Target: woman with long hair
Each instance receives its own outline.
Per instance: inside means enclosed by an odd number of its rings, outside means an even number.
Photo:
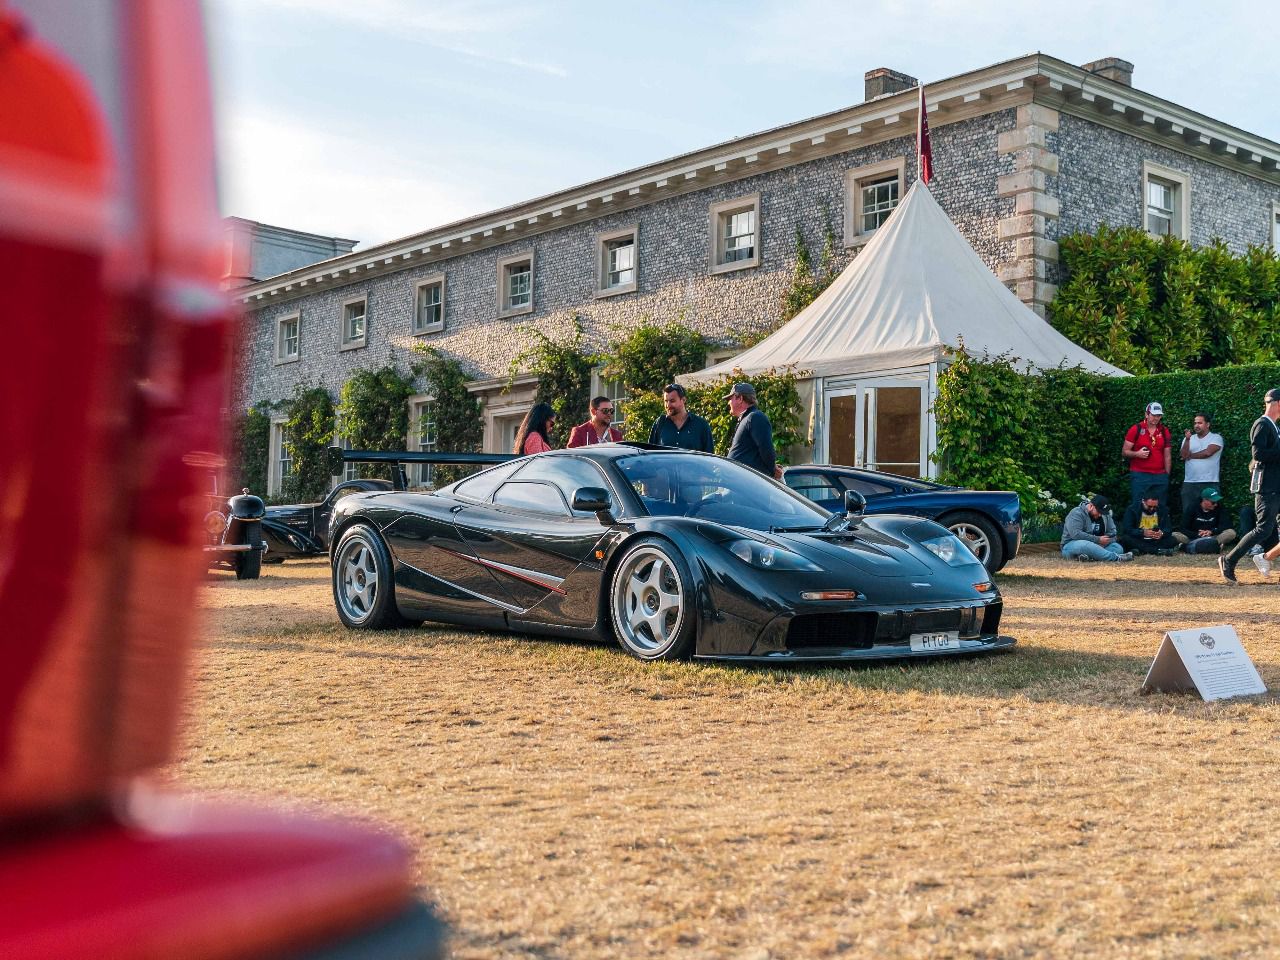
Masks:
[[[521,422],[516,435],[513,452],[518,455],[529,455],[551,450],[550,436],[556,416],[550,404],[542,402],[532,407]]]

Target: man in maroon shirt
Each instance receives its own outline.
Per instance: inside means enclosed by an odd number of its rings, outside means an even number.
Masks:
[[[1153,402],[1147,405],[1144,419],[1130,427],[1126,433],[1121,455],[1130,462],[1131,502],[1137,503],[1142,495],[1153,487],[1158,489],[1160,506],[1167,506],[1168,489],[1172,452],[1172,437],[1169,429],[1162,424],[1163,410],[1161,403]]]
[[[621,431],[611,426],[614,410],[613,402],[607,397],[599,396],[591,400],[591,419],[574,427],[567,444],[569,448],[578,447],[600,443],[621,441],[623,437]]]

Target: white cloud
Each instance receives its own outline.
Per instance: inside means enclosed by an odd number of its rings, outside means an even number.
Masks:
[[[384,146],[308,128],[278,117],[259,114],[229,118],[219,126],[223,213],[275,225],[358,240],[363,247],[404,236],[475,214],[488,207],[481,199],[452,183],[440,182],[423,175],[423,171],[391,156]]]

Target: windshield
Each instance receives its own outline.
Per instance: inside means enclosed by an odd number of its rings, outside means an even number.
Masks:
[[[695,454],[660,453],[621,458],[614,462],[635,491],[650,516],[694,516],[713,521],[764,531],[772,529],[821,527],[831,514],[752,469],[722,458]]]

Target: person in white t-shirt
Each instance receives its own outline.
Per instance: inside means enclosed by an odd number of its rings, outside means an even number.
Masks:
[[[1185,431],[1179,457],[1186,463],[1181,495],[1184,513],[1202,499],[1202,492],[1207,487],[1219,488],[1219,467],[1224,438],[1212,431],[1211,417],[1205,413],[1196,413],[1193,422],[1193,429]]]

